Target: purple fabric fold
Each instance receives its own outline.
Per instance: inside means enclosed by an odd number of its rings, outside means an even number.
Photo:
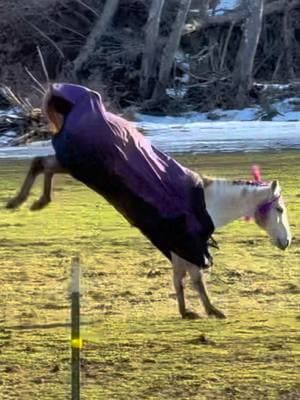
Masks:
[[[53,139],[53,145],[58,159],[70,172],[73,176],[101,194],[125,216],[128,220],[141,229],[144,234],[155,244],[155,234],[155,221],[145,223],[148,213],[157,215],[157,227],[161,226],[170,237],[159,247],[168,257],[170,252],[176,250],[179,255],[183,255],[195,263],[199,257],[198,266],[205,264],[203,255],[207,252],[207,241],[214,229],[211,219],[206,211],[202,181],[197,175],[154,147],[132,123],[106,110],[99,94],[82,86],[67,84],[52,84],[52,95],[63,99],[72,104],[72,109],[65,117],[65,121],[62,129]],[[144,221],[142,212],[134,213],[133,206],[139,209],[139,198],[145,212]],[[169,225],[175,232],[168,232],[168,220],[173,222]],[[195,241],[194,249],[191,244],[183,243],[188,240]],[[181,239],[184,250],[178,250]],[[193,257],[188,257],[188,253],[194,253]],[[173,235],[175,239],[171,241]]]

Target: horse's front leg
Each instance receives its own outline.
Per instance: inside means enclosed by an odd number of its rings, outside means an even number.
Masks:
[[[196,313],[186,308],[185,300],[184,295],[184,288],[183,281],[187,271],[186,262],[181,258],[174,253],[172,253],[173,278],[174,288],[175,286],[176,295],[178,303],[179,311],[183,319],[198,319],[200,316]]]
[[[61,165],[58,161],[55,156],[49,156],[44,159],[43,162],[44,181],[43,190],[41,197],[33,203],[30,209],[33,211],[41,209],[48,205],[51,201],[53,178],[54,175],[60,173],[67,173],[67,170],[61,166]]]
[[[226,318],[225,314],[221,311],[216,308],[211,302],[209,298],[205,283],[203,277],[203,273],[198,266],[188,263],[188,265],[187,269],[192,281],[194,287],[197,291],[198,292],[206,312],[208,316],[214,316],[214,317],[223,319]]]
[[[32,204],[30,208],[32,211],[39,210],[43,208],[49,203],[51,202],[52,182],[53,178],[53,174],[47,173],[45,171],[44,176],[44,182],[43,191],[41,197]]]
[[[51,192],[51,180],[54,173],[66,172],[61,166],[57,160],[55,156],[47,156],[45,157],[35,157],[32,161],[29,170],[20,190],[17,195],[8,201],[6,207],[10,209],[14,209],[18,207],[27,200],[31,189],[38,175],[45,172],[45,179],[44,192],[47,198],[47,187],[50,187]],[[48,184],[46,184],[46,180],[48,180]],[[48,177],[46,178],[47,173]]]
[[[38,175],[42,173],[43,171],[43,161],[46,157],[35,157],[32,161],[28,172],[19,192],[18,191],[17,195],[8,201],[6,207],[10,209],[14,209],[18,207],[27,200],[28,197],[30,193],[30,191]]]

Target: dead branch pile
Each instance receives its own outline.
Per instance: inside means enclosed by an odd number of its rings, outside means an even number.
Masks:
[[[33,107],[28,100],[21,98],[14,94],[10,88],[4,86],[0,88],[0,98],[1,104],[6,104],[6,111],[0,114],[0,137],[7,136],[8,138],[6,145],[20,145],[39,140],[50,139],[50,133],[48,130],[46,122],[42,115],[41,109]],[[14,137],[10,138],[13,131],[15,133]]]

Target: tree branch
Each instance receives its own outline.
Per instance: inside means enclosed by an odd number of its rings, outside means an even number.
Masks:
[[[30,22],[26,19],[21,16],[20,17],[21,19],[28,24],[31,28],[35,30],[45,39],[54,47],[62,58],[64,58],[64,55],[62,51],[56,44],[52,39],[36,26]]]

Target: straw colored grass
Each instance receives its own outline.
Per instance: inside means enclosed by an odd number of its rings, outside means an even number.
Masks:
[[[57,178],[54,202],[45,210],[33,213],[28,210],[30,203],[39,195],[39,185],[34,191],[28,203],[15,213],[4,209],[5,201],[14,194],[22,179],[28,164],[22,161],[0,161],[0,197],[1,202],[0,237],[0,400],[66,399],[70,397],[69,286],[71,256],[77,253],[81,255],[83,267],[82,331],[85,344],[82,354],[82,398],[88,400],[101,400],[224,399],[270,399],[295,400],[300,398],[299,375],[300,361],[299,308],[300,166],[298,152],[264,153],[176,157],[196,171],[217,176],[240,178],[247,177],[250,166],[254,163],[261,164],[265,179],[279,179],[288,205],[291,225],[295,238],[292,248],[285,253],[271,246],[265,234],[252,223],[238,221],[220,230],[215,236],[221,248],[215,252],[215,266],[208,278],[210,291],[215,304],[227,314],[227,320],[202,319],[195,321],[181,320],[177,312],[177,306],[171,281],[171,266],[136,229],[132,228],[103,199],[70,178],[62,177]],[[194,309],[201,309],[197,296],[187,285],[189,301]]]

